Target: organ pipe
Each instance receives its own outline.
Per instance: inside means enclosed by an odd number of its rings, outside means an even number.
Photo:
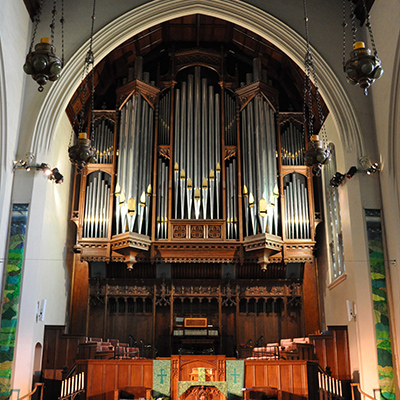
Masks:
[[[83,222],[83,237],[88,238],[106,238],[108,233],[109,205],[110,183],[110,177],[108,174],[101,171],[97,171],[88,175],[86,185],[85,202]]]
[[[103,117],[96,120],[94,124],[94,146],[96,153],[96,162],[103,164],[111,164],[113,160],[112,161],[113,147],[113,141],[114,123],[106,118]]]
[[[156,230],[155,235],[158,239],[168,239],[168,206],[172,204],[171,216],[175,219],[219,219],[222,215],[222,206],[226,211],[226,238],[239,239],[238,215],[243,213],[243,229],[245,237],[261,233],[280,234],[280,226],[276,131],[275,110],[261,89],[240,110],[240,125],[236,121],[236,97],[229,89],[224,90],[222,99],[217,84],[211,81],[203,71],[203,67],[197,66],[188,73],[185,79],[174,86],[174,96],[168,87],[159,98],[158,136],[159,155],[155,164],[157,169],[155,207]],[[154,125],[154,110],[139,90],[131,96],[121,109],[116,189],[114,194],[120,197],[116,204],[116,229],[118,234],[127,231],[148,234],[151,216],[150,211]],[[295,175],[293,179],[286,178],[283,189],[285,213],[287,217],[285,227],[287,238],[298,239],[310,237],[307,181]],[[303,165],[304,134],[301,125],[292,119],[281,125],[281,156],[283,165]],[[97,210],[105,207],[106,187],[100,187],[100,180],[92,181],[86,194],[85,214],[91,215],[89,223],[84,226],[84,235],[96,235],[106,227],[96,226],[96,219],[102,219]],[[107,130],[107,120],[101,120],[97,125],[99,136],[96,143],[100,149],[107,149],[112,136]],[[241,164],[242,203],[238,204],[238,162],[234,148],[240,144]],[[247,74],[245,84],[249,85],[260,78],[259,62],[254,62],[253,74]],[[225,169],[226,204],[222,204],[222,185],[221,164]],[[231,158],[221,160],[223,142]],[[99,150],[100,160],[110,161],[106,151]],[[225,102],[222,122],[221,101]],[[99,199],[93,200],[94,193],[99,193]],[[171,126],[173,126],[173,140],[171,143]],[[149,80],[143,72],[143,80]],[[171,189],[168,183],[172,176]],[[220,132],[223,121],[224,132]],[[170,192],[173,196],[168,200]]]
[[[154,121],[154,112],[152,107],[139,90],[126,101],[121,110],[119,152],[117,174],[116,197],[119,193],[119,199],[116,203],[116,234],[127,231],[141,233],[148,232],[151,191],[151,175]],[[140,57],[138,57],[138,71],[137,79],[143,79],[144,83],[149,83],[149,75],[142,72]],[[168,141],[167,127],[162,136],[164,141]],[[167,108],[164,114],[169,112]]]
[[[243,188],[244,204],[244,222],[246,235],[254,235],[258,233],[267,233],[278,235],[279,231],[277,201],[279,194],[277,178],[277,171],[275,113],[272,107],[260,91],[251,99],[241,112],[242,120]],[[254,81],[259,79],[258,62],[254,62]],[[246,84],[250,84],[253,79],[252,74],[246,74]]]
[[[298,173],[292,173],[286,175],[283,180],[284,188],[285,211],[286,215],[286,239],[310,239],[310,222],[309,215],[308,192],[306,177]]]
[[[303,127],[302,125],[294,121],[290,121],[282,125],[281,130],[281,147],[282,165],[304,165],[303,155],[305,148],[305,141]]]
[[[202,67],[194,67],[194,74],[188,74],[186,81],[180,83],[180,87],[176,87],[175,108],[175,117],[181,120],[174,123],[173,192],[173,199],[174,203],[173,214],[175,218],[182,219],[219,218],[220,174],[221,170],[220,157],[221,148],[220,139],[220,108],[219,93],[215,93],[213,85],[202,74]]]

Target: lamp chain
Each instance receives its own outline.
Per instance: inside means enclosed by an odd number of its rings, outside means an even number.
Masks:
[[[317,77],[314,65],[313,55],[311,49],[309,37],[308,20],[306,0],[303,0],[304,15],[306,38],[305,72],[304,93],[304,103],[303,107],[304,121],[304,126],[306,126],[305,108],[308,100],[308,112],[309,116],[308,127],[308,134],[309,136],[313,135],[313,119],[314,117],[312,109],[312,90],[311,75],[313,80],[315,89],[315,95],[321,127],[320,126],[321,138],[325,146],[327,145],[327,136],[324,123],[324,117],[321,104],[318,84]]]
[[[95,18],[96,4],[96,0],[93,0],[93,7],[92,20],[90,41],[91,63],[92,63],[91,84],[91,127],[90,138],[93,142],[94,138],[94,121],[93,114],[95,102],[94,101],[95,86],[94,81],[94,57],[92,48],[93,46],[94,26]]]
[[[357,40],[356,36],[357,30],[355,23],[356,16],[355,15],[354,5],[352,1],[350,0],[350,4],[351,14],[350,13],[352,27],[353,45]]]
[[[34,23],[31,41],[29,49],[29,53],[31,53],[33,49],[34,42],[37,31],[38,25],[40,21],[41,14],[42,12],[43,0],[41,0],[39,4],[38,12],[36,14],[34,18]]]
[[[51,45],[54,46],[54,39],[55,23],[55,19],[57,12],[57,0],[54,0],[53,5],[52,14],[52,18],[50,26],[51,30]]]
[[[65,23],[64,14],[64,0],[61,0],[61,17],[60,21],[61,25],[61,36],[62,52],[62,56],[61,63],[62,61],[62,66],[64,66],[64,55],[65,51],[64,46],[64,21]]]
[[[379,58],[378,56],[376,47],[372,31],[372,28],[370,20],[370,15],[367,9],[366,5],[365,0],[362,0],[365,16],[366,21],[366,25],[368,29],[371,43],[372,48],[374,52],[375,57]]]
[[[84,64],[84,69],[83,73],[84,79],[84,83],[82,89],[82,103],[80,113],[79,132],[83,131],[84,118],[86,101],[86,97],[88,89],[89,81],[89,72],[90,66],[94,67],[94,58],[92,49],[93,45],[94,19],[95,21],[95,10],[96,0],[93,0],[93,9],[90,40],[88,52],[87,52]],[[91,111],[93,111],[94,105],[94,96],[93,73],[93,69],[92,71],[92,100]],[[92,136],[93,132],[93,124],[89,135]]]
[[[346,56],[346,29],[348,25],[347,26],[346,15],[346,1],[348,0],[343,0],[342,8],[343,14],[342,26],[343,30],[343,37],[342,56],[343,69],[345,72]]]

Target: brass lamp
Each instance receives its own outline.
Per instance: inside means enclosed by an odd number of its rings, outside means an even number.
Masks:
[[[307,149],[304,153],[304,164],[312,168],[314,175],[319,176],[321,169],[323,165],[329,162],[330,152],[329,148],[323,148],[323,142],[320,140],[318,135],[312,135],[308,144]]]
[[[317,82],[317,77],[314,65],[313,56],[310,44],[309,36],[306,0],[303,0],[306,37],[306,46],[304,84],[304,102],[303,107],[304,129],[307,127],[307,133],[309,136],[309,141],[307,145],[307,148],[304,153],[304,162],[306,166],[311,167],[314,175],[319,176],[321,172],[322,166],[330,161],[330,150],[326,147],[327,143],[327,136],[324,124],[324,119],[318,85]],[[314,133],[314,120],[319,118],[321,136],[322,140],[320,140],[318,135]],[[314,116],[313,109],[313,103],[315,100],[318,110],[318,115]],[[313,77],[315,89],[315,98],[313,95],[311,77]]]
[[[92,163],[96,161],[96,152],[95,148],[91,144],[91,140],[87,138],[86,132],[79,133],[78,143],[68,148],[69,158],[72,163],[76,165],[79,174],[88,163]]]
[[[367,94],[367,90],[375,80],[380,78],[384,72],[380,60],[377,56],[373,55],[371,50],[366,48],[364,42],[359,41],[353,44],[353,50],[350,54],[350,59],[345,64],[344,68],[347,80],[351,85],[358,85],[363,89],[365,94]]]
[[[68,150],[69,158],[72,163],[75,164],[78,173],[81,173],[87,164],[96,162],[96,151],[92,144],[94,132],[94,122],[93,118],[95,85],[94,84],[94,73],[91,74],[91,103],[90,112],[91,114],[89,120],[91,121],[90,126],[90,137],[88,137],[87,133],[83,131],[85,106],[85,101],[86,93],[89,87],[89,70],[94,67],[94,55],[92,50],[93,46],[95,11],[96,0],[93,0],[93,9],[91,29],[89,48],[84,61],[84,73],[85,77],[79,93],[78,91],[78,98],[83,97],[80,113],[80,121],[78,129],[79,134],[78,137],[78,143],[72,145],[72,140],[75,135],[71,135],[71,141]],[[77,114],[75,114],[74,123],[77,119]]]
[[[23,68],[25,73],[32,76],[32,77],[39,85],[38,91],[41,92],[44,90],[44,85],[49,81],[55,81],[59,78],[64,62],[64,45],[63,40],[64,34],[63,30],[64,24],[64,0],[61,0],[62,16],[60,20],[62,32],[62,58],[58,57],[55,53],[56,50],[54,45],[55,19],[57,12],[56,4],[58,0],[54,0],[52,12],[52,18],[50,26],[51,30],[51,38],[45,37],[41,38],[40,42],[36,44],[33,50],[33,46],[42,11],[43,0],[40,0],[38,11],[34,18],[33,32],[29,49]]]
[[[55,48],[51,43],[49,38],[43,37],[39,43],[35,45],[35,50],[28,53],[26,57],[26,61],[23,67],[25,73],[32,76],[32,77],[39,85],[38,91],[40,92],[44,90],[43,86],[49,81],[55,81],[60,77],[60,73],[62,69],[62,61],[55,53]]]
[[[369,12],[366,6],[365,0],[362,0],[363,15],[365,19],[365,25],[369,32],[369,37],[372,49],[366,48],[364,41],[356,41],[357,31],[355,20],[355,12],[354,5],[352,0],[349,1],[350,5],[350,11],[353,49],[350,54],[350,59],[346,60],[346,29],[347,25],[346,18],[346,8],[347,0],[343,0],[343,20],[342,24],[343,30],[343,67],[348,83],[354,85],[358,85],[364,90],[364,94],[368,95],[368,89],[375,81],[381,77],[384,71],[381,65],[381,60],[379,59],[372,31]]]

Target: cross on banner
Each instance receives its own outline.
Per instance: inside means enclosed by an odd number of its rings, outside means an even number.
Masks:
[[[158,397],[170,397],[171,375],[171,360],[153,360],[153,397],[157,398]]]
[[[241,376],[241,374],[236,372],[236,368],[233,368],[233,373],[229,374],[233,377],[233,383],[235,384],[239,383],[237,381],[237,378]]]
[[[165,369],[161,368],[160,370],[160,374],[157,375],[157,377],[160,377],[160,381],[159,384],[162,385],[164,384],[164,382],[163,378],[169,376],[164,372],[166,372]]]
[[[243,398],[243,391],[242,391],[244,384],[244,360],[226,360],[226,378],[228,394],[228,400],[237,400]]]

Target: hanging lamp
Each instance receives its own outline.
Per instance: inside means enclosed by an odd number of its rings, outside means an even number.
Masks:
[[[94,133],[94,123],[93,118],[95,85],[94,84],[94,63],[93,46],[94,24],[95,18],[96,0],[93,0],[93,8],[91,30],[89,48],[85,58],[83,72],[83,81],[77,96],[78,99],[82,97],[81,109],[79,114],[78,141],[75,145],[72,144],[74,137],[75,139],[74,128],[75,124],[78,118],[78,114],[76,113],[72,124],[73,126],[73,130],[71,134],[70,144],[68,150],[70,160],[76,167],[79,174],[87,164],[92,163],[96,161],[96,151],[92,144]],[[91,76],[91,85],[90,89],[91,93],[90,122],[90,132],[89,136],[84,130],[85,115],[86,95],[89,88],[89,76]]]
[[[44,85],[49,81],[55,81],[59,78],[64,62],[64,33],[63,29],[64,25],[64,7],[63,0],[61,0],[62,16],[60,20],[62,33],[62,58],[58,57],[55,53],[56,50],[54,45],[55,27],[55,21],[57,13],[57,0],[54,0],[52,12],[52,18],[50,26],[51,32],[51,38],[45,37],[41,38],[40,42],[36,44],[33,51],[33,46],[43,7],[43,0],[40,1],[40,2],[38,11],[34,18],[33,30],[30,47],[23,68],[25,73],[32,76],[33,79],[39,84],[38,91],[41,92],[44,90]]]
[[[306,41],[306,52],[304,62],[305,69],[304,82],[304,99],[303,108],[304,128],[307,132],[309,139],[306,151],[304,153],[304,164],[312,168],[314,175],[319,176],[323,165],[329,162],[330,152],[327,146],[327,137],[324,122],[324,116],[322,110],[321,102],[312,53],[309,39],[308,20],[306,0],[303,0]],[[315,99],[318,110],[318,116],[320,124],[321,140],[317,134],[314,134],[314,127],[315,117],[313,111],[313,96],[311,76],[314,82],[315,92]]]
[[[368,95],[368,89],[375,81],[381,77],[384,71],[381,64],[377,51],[372,31],[370,20],[370,16],[366,6],[365,0],[362,0],[363,10],[365,17],[365,24],[368,30],[372,49],[368,49],[363,41],[357,41],[356,35],[357,31],[355,24],[355,13],[353,1],[350,0],[350,5],[351,13],[350,13],[352,28],[352,47],[353,49],[350,54],[350,59],[346,60],[346,29],[347,25],[346,18],[346,0],[343,0],[343,21],[342,25],[343,29],[343,67],[348,83],[354,85],[358,85],[364,90],[364,94]]]

